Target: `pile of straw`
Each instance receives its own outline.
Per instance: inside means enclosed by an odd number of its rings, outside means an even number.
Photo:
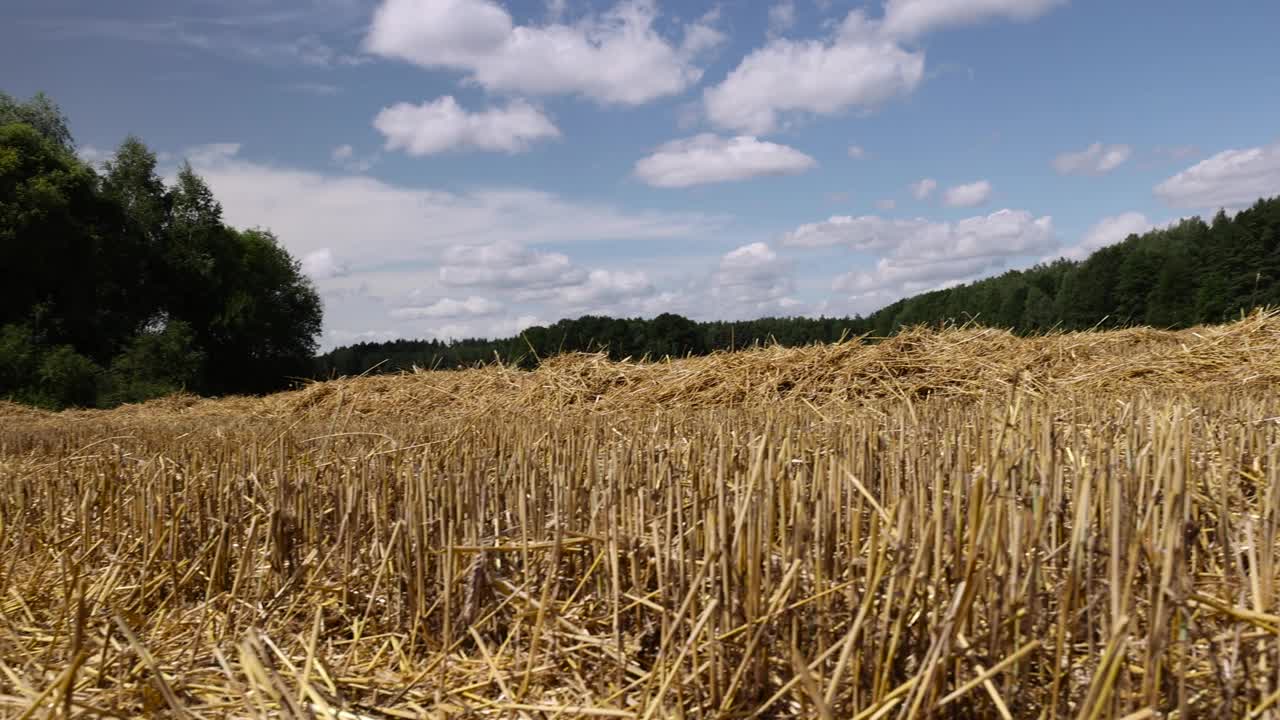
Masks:
[[[911,331],[882,342],[749,351],[658,363],[612,363],[599,356],[554,357],[532,373],[504,367],[337,380],[266,398],[170,398],[109,411],[50,413],[0,404],[0,717],[313,718],[351,720],[402,718],[1006,718],[1275,717],[1280,705],[1280,342],[1280,317],[1260,313],[1234,325],[1181,332],[1139,330],[1020,339],[994,330]]]
[[[972,328],[942,330],[912,329],[875,343],[865,339],[795,348],[775,346],[660,362],[611,362],[604,354],[567,354],[546,360],[534,372],[498,365],[464,371],[429,371],[339,379],[264,398],[199,399],[192,396],[166,398],[110,411],[121,418],[164,414],[276,418],[310,416],[480,417],[488,414],[533,411],[551,413],[582,409],[603,412],[626,412],[648,408],[765,408],[785,400],[819,407],[880,398],[975,397],[1006,395],[1015,384],[1040,395],[1067,392],[1131,392],[1152,389],[1231,389],[1280,382],[1280,312],[1259,312],[1235,323],[1174,332],[1139,328],[1101,332],[1057,333],[1023,339],[1003,330]],[[31,411],[0,403],[0,417],[16,414],[31,419]]]

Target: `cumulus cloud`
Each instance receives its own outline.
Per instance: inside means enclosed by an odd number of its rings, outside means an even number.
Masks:
[[[1161,182],[1155,189],[1155,194],[1168,204],[1177,207],[1201,209],[1247,206],[1260,198],[1280,194],[1280,142],[1265,146],[1222,151]]]
[[[334,148],[329,155],[333,164],[349,172],[356,173],[363,173],[369,171],[377,161],[376,155],[364,156],[357,155],[355,149],[349,144],[342,144]]]
[[[441,288],[474,288],[524,309],[535,307],[557,318],[593,313],[632,315],[644,308],[658,292],[652,277],[643,269],[587,268],[575,263],[566,254],[541,250],[503,241],[482,245],[456,245],[445,248],[439,259],[438,280]],[[436,290],[410,292],[410,300],[415,302],[420,295],[435,296]]]
[[[470,149],[516,153],[524,151],[535,141],[559,137],[560,132],[553,122],[537,108],[522,100],[515,100],[502,107],[493,107],[479,112],[470,112],[461,107],[451,95],[420,104],[398,103],[380,111],[374,119],[374,127],[386,138],[385,147],[389,150],[402,150],[413,156],[424,156],[452,150]]]
[[[834,216],[823,222],[802,225],[783,236],[782,245],[793,247],[820,247],[843,246],[859,252],[892,251],[896,256],[921,261],[934,261],[988,255],[1025,254],[1050,248],[1054,242],[1052,218],[1047,216],[1037,218],[1027,211],[1004,209],[985,216],[975,216],[955,222],[935,222],[923,218],[894,219],[877,216]]]
[[[852,159],[861,159],[865,157],[866,153],[864,148],[858,145],[850,145],[847,151],[848,156]]]
[[[991,195],[992,187],[988,181],[982,180],[971,183],[954,186],[946,190],[943,195],[943,203],[950,207],[974,207],[985,203]]]
[[[937,181],[931,178],[924,178],[910,185],[910,190],[913,197],[918,200],[925,200],[932,194],[937,187]]]
[[[698,56],[724,39],[706,17],[684,26],[681,40],[663,36],[653,27],[658,11],[651,0],[624,0],[605,13],[588,15],[569,25],[557,18],[545,25],[518,25],[506,8],[493,0],[383,0],[374,14],[364,45],[369,52],[432,69],[451,69],[465,73],[469,81],[492,91],[544,95],[582,95],[603,103],[634,105],[682,92],[701,78]]]
[[[795,23],[795,5],[794,0],[781,0],[770,7],[768,13],[768,32],[771,37],[787,32]]]
[[[841,306],[864,312],[910,294],[962,281],[1003,268],[1013,258],[1044,254],[1057,245],[1051,217],[1036,217],[1027,211],[1005,209],[985,216],[976,216],[952,223],[931,221],[923,218],[891,219],[878,216],[835,216],[823,222],[802,225],[782,237],[782,246],[801,248],[842,247],[855,252],[880,255],[873,269],[852,271],[837,277],[832,286],[834,290],[848,294]]]
[[[703,98],[707,117],[714,125],[746,133],[765,134],[777,130],[785,114],[835,115],[853,108],[872,109],[895,97],[912,92],[923,79],[925,55],[920,51],[909,51],[885,35],[859,10],[851,12],[832,35],[823,39],[794,40],[776,37],[746,56],[720,84],[705,90]]]
[[[699,239],[717,235],[727,224],[726,218],[704,214],[629,210],[603,204],[574,202],[552,193],[522,188],[478,188],[462,193],[390,183],[366,176],[322,173],[244,159],[233,142],[195,147],[185,153],[222,203],[225,221],[237,227],[268,226],[316,281],[325,302],[325,343],[346,342],[364,332],[393,333],[405,337],[437,337],[448,318],[391,316],[394,308],[427,307],[441,298],[464,298],[475,294],[504,304],[504,310],[494,315],[465,319],[465,336],[489,335],[487,328],[509,328],[516,318],[531,316],[555,321],[572,310],[560,291],[577,286],[571,298],[583,305],[637,285],[623,276],[590,276],[590,268],[578,267],[562,254],[537,249],[539,245],[591,242],[631,243],[657,239]],[[624,310],[632,312],[649,296],[633,291]]]
[[[453,245],[443,252],[438,273],[441,283],[450,286],[484,286],[518,291],[522,293],[579,285],[587,280],[586,272],[572,264],[568,256],[561,253],[537,251],[509,241],[500,241],[484,245]]]
[[[651,294],[654,288],[646,273],[642,271],[631,271],[596,269],[589,273],[585,282],[565,288],[558,296],[570,307],[583,310],[602,309],[618,305],[639,296]]]
[[[205,178],[223,206],[227,222],[239,226],[263,225],[274,229],[294,254],[301,255],[327,247],[340,257],[368,257],[382,262],[395,259],[420,260],[450,245],[479,244],[507,241],[530,245],[542,243],[700,237],[725,225],[725,218],[703,214],[623,210],[609,205],[572,202],[552,193],[524,188],[479,188],[461,193],[389,183],[370,177],[332,175],[242,159],[237,143],[225,143],[194,148],[186,153],[196,171]]]
[[[1019,21],[1029,21],[1044,15],[1056,7],[1067,4],[1068,0],[887,0],[884,11],[883,28],[888,35],[910,38],[949,26],[970,25],[993,19],[1005,19]]]
[[[926,290],[949,280],[974,276],[989,270],[1005,266],[1006,258],[983,256],[961,259],[944,263],[915,263],[899,258],[880,258],[873,271],[855,271],[838,276],[833,283],[833,289],[857,295],[872,294],[881,291],[896,292],[900,296]]]
[[[349,273],[348,264],[338,261],[330,248],[321,248],[303,256],[301,263],[302,272],[314,280],[324,280],[343,276]]]
[[[1144,214],[1137,212],[1127,212],[1119,215],[1104,218],[1089,229],[1075,245],[1068,247],[1046,259],[1054,259],[1061,257],[1076,260],[1082,260],[1095,251],[1103,247],[1121,242],[1132,234],[1142,234],[1156,227]]]
[[[504,318],[487,318],[478,322],[454,321],[435,326],[429,332],[429,336],[445,341],[469,338],[487,338],[510,337],[535,325],[541,325],[547,322],[532,313]]]
[[[496,314],[503,309],[501,304],[487,298],[476,296],[471,296],[462,300],[445,297],[425,306],[413,306],[396,308],[390,311],[390,315],[395,318],[415,319],[430,318],[454,318],[470,316],[484,316]]]
[[[1119,144],[1105,145],[1099,142],[1095,142],[1082,151],[1061,153],[1054,159],[1053,164],[1057,172],[1064,175],[1075,174],[1101,175],[1116,169],[1130,158],[1133,150],[1127,145]]]
[[[890,211],[896,208],[896,200],[889,198],[885,198],[883,199],[877,200],[875,204],[877,208],[882,211]]]
[[[708,293],[712,303],[717,307],[718,317],[733,318],[776,310],[795,308],[800,303],[790,296],[794,289],[791,263],[782,258],[765,242],[756,242],[738,247],[722,256],[718,268],[712,277]]]
[[[817,164],[813,158],[788,146],[759,140],[753,136],[722,137],[708,132],[689,138],[671,141],[662,145],[652,154],[638,161],[633,172],[640,180],[655,187],[678,188],[702,184],[735,181],[766,175],[797,174],[813,167]]]

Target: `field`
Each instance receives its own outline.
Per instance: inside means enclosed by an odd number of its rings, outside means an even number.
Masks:
[[[1138,329],[1020,339],[993,329],[915,330],[879,343],[746,351],[663,363],[612,363],[598,356],[556,357],[531,373],[507,368],[344,379],[264,398],[170,398],[115,410],[49,413],[0,404],[0,717],[347,718],[1117,718],[1280,717],[1280,614],[1276,594],[1280,449],[1280,316],[1260,313],[1231,325],[1177,332]]]

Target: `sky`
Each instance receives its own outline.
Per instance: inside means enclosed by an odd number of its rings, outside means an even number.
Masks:
[[[68,113],[81,157],[100,163],[131,133],[147,142],[169,177],[185,159],[209,182],[233,226],[270,228],[311,277],[325,302],[323,347],[390,338],[493,337],[587,313],[632,317],[674,312],[698,319],[866,314],[899,298],[1064,256],[1078,258],[1130,234],[1280,193],[1279,3],[1256,0],[870,0],[128,0],[6,0],[0,31],[0,89],[21,98],[45,91]]]

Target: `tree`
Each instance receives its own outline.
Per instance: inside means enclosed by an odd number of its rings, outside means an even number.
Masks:
[[[11,324],[0,326],[0,397],[13,396],[24,389],[33,385],[39,362],[35,340],[30,327],[26,325]]]
[[[165,230],[169,206],[169,201],[163,181],[157,173],[157,157],[138,137],[129,136],[121,144],[111,159],[104,163],[105,173],[103,183],[104,193],[121,207],[130,227],[120,229],[129,232],[137,233],[153,245],[158,245]]]
[[[0,125],[0,267],[20,270],[8,273],[0,287],[0,324],[30,322],[40,341],[71,344],[94,356],[110,351],[109,333],[112,319],[102,310],[98,279],[104,275],[103,263],[110,248],[103,248],[103,219],[106,208],[98,196],[96,175],[76,158],[26,124]]]
[[[26,102],[20,102],[4,92],[0,92],[0,125],[19,123],[29,126],[41,136],[64,150],[69,151],[74,150],[74,143],[67,119],[58,106],[42,92],[38,93]]]
[[[220,286],[217,298],[217,312],[205,328],[197,328],[208,356],[206,388],[211,392],[265,392],[283,388],[289,377],[308,377],[322,322],[322,306],[319,296],[309,279],[302,273],[300,263],[289,255],[270,231],[254,229],[232,233],[232,250],[216,273]]]
[[[10,271],[0,285],[0,395],[52,406],[130,401],[184,388],[204,392],[257,392],[282,388],[289,375],[306,375],[320,328],[321,308],[318,295],[276,238],[264,230],[238,231],[223,223],[221,207],[205,182],[185,163],[171,189],[160,178],[155,154],[137,137],[127,137],[99,174],[71,153],[71,137],[61,112],[43,95],[21,104],[0,93],[0,266]]]
[[[100,368],[90,359],[78,353],[70,345],[61,345],[46,354],[42,360],[38,371],[39,383],[38,399],[50,407],[93,407],[96,403]]]
[[[138,402],[149,398],[197,387],[203,370],[204,354],[199,348],[191,326],[181,321],[166,321],[163,327],[149,328],[135,336],[125,351],[113,359],[108,374],[104,400],[111,405],[124,402]]]

